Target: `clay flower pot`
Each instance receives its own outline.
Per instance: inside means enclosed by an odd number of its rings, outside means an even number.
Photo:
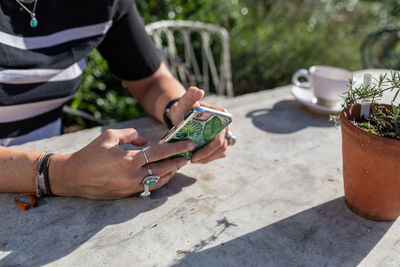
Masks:
[[[356,120],[360,118],[360,105],[356,105],[345,109],[341,112],[340,116],[342,135],[343,173],[345,197],[347,204],[352,211],[362,216],[373,220],[382,221],[391,221],[396,219],[400,214],[400,141],[375,135],[367,132],[353,125],[349,120]]]

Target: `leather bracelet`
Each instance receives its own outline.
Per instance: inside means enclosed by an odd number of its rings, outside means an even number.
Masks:
[[[48,172],[49,160],[51,156],[54,153],[46,153],[40,158],[37,170],[36,180],[37,185],[36,196],[38,197],[42,197],[42,194],[48,195],[52,195],[49,185],[48,178]]]
[[[44,189],[45,191],[43,175],[39,172],[43,165],[43,159],[47,152],[44,152],[39,156],[37,165],[35,171],[35,194],[37,198],[42,197],[43,191]]]
[[[173,126],[173,124],[169,116],[170,109],[172,105],[180,100],[180,98],[176,98],[172,100],[166,105],[166,106],[163,113],[163,118],[165,123],[170,130]]]
[[[43,170],[44,179],[46,191],[48,196],[55,196],[52,193],[49,181],[49,169],[50,159],[53,154],[54,153],[49,153],[49,154],[46,158],[44,163]]]

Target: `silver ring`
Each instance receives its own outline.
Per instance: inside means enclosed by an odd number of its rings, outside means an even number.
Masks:
[[[150,175],[146,176],[143,180],[142,183],[149,186],[156,184],[160,180],[160,176],[156,175]]]
[[[227,130],[225,133],[225,136],[228,142],[229,147],[230,146],[233,146],[236,142],[236,136],[234,136],[232,132]]]
[[[153,173],[151,169],[147,166],[146,166],[149,176],[152,175],[153,175]]]
[[[160,178],[160,176],[156,175],[150,175],[151,169],[148,168],[149,175],[144,178],[142,182],[142,183],[144,186],[144,193],[143,191],[140,195],[141,198],[148,198],[151,194],[149,188],[149,186],[153,185],[159,182]]]
[[[142,151],[146,161],[146,164],[150,163],[149,162],[146,152],[144,147],[142,147],[141,150]]]

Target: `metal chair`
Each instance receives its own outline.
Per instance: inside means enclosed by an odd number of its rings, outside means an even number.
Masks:
[[[396,70],[400,69],[400,28],[385,28],[372,33],[367,36],[363,42],[361,48],[361,56],[363,68],[392,69]]]
[[[178,78],[185,86],[194,85],[198,86],[208,93],[213,89],[217,95],[234,96],[231,77],[229,38],[228,32],[225,28],[210,24],[194,21],[174,21],[166,20],[152,23],[145,26],[146,30],[155,43],[156,47],[160,49],[163,59],[174,76]],[[213,48],[218,50],[220,55],[219,62],[219,67],[218,69],[213,51]],[[194,44],[197,39],[197,48]],[[201,65],[198,63],[201,59]]]

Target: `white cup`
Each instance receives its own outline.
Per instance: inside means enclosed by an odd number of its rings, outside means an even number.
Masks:
[[[349,80],[352,79],[352,73],[344,69],[328,66],[321,66],[312,66],[309,70],[303,69],[298,70],[292,77],[292,83],[299,87],[310,89],[313,93],[315,97],[317,103],[321,105],[328,106],[334,106],[343,101],[343,94],[348,91],[349,87]],[[300,82],[299,80],[300,76],[306,78],[307,82]]]

